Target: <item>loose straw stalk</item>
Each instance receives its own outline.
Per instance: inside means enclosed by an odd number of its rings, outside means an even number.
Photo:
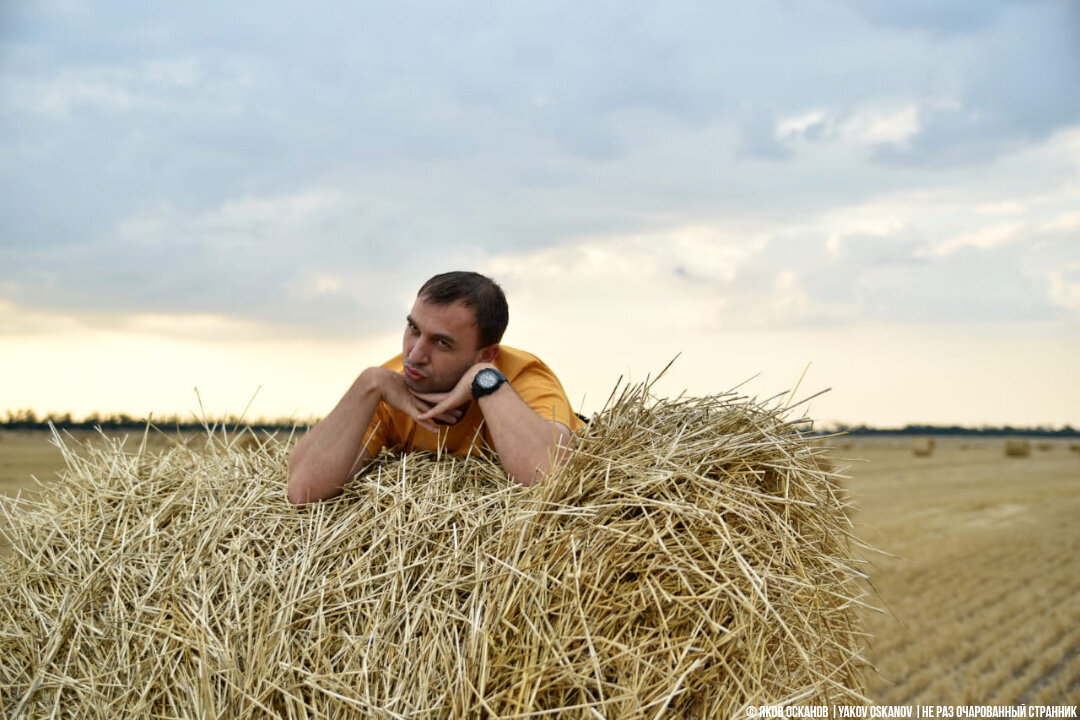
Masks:
[[[247,447],[215,435],[199,450],[180,443],[167,451],[126,453],[118,441],[99,448],[61,446],[69,468],[35,500],[4,500],[2,529],[15,550],[0,564],[0,703],[9,714],[28,717],[411,718],[728,718],[750,703],[861,703],[862,637],[854,621],[866,586],[852,556],[852,539],[838,480],[817,449],[781,412],[733,395],[657,401],[640,385],[623,388],[583,433],[569,462],[538,487],[518,488],[488,459],[384,455],[337,500],[296,510],[285,501],[288,442],[270,439]]]

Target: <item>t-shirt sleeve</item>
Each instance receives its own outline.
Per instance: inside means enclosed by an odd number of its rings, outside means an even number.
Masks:
[[[548,367],[539,361],[531,364],[519,375],[511,381],[511,385],[527,405],[543,418],[561,423],[573,431],[585,425],[573,411],[564,389],[558,379]]]
[[[389,444],[392,427],[391,421],[380,402],[365,434],[365,448],[371,457],[375,458],[383,448]]]
[[[380,401],[376,407],[376,411],[365,433],[365,447],[372,458],[376,457],[383,448],[388,447],[394,448],[400,443],[396,437],[397,431],[388,408]],[[380,366],[400,373],[402,366],[402,356],[398,355],[384,363]]]

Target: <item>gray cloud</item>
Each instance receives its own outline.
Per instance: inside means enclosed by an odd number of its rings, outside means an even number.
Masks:
[[[978,18],[977,60],[961,73],[955,89],[957,106],[928,109],[922,129],[907,147],[887,146],[879,149],[878,157],[886,161],[941,165],[964,164],[996,158],[1023,143],[1044,139],[1057,129],[1080,121],[1080,95],[1074,89],[1080,86],[1080,6],[1071,2],[1047,2],[1026,4],[1002,3],[966,8],[969,14]]]
[[[740,124],[740,132],[741,140],[737,152],[737,157],[749,157],[767,160],[785,160],[791,158],[794,154],[792,147],[776,136],[776,120],[774,114],[765,108],[756,108],[744,116]]]
[[[857,3],[859,10],[875,21],[887,25],[922,31],[938,35],[964,34],[980,30],[997,20],[1001,12],[1010,6],[1028,2],[1028,0],[955,0],[945,3],[928,0],[908,0],[902,3]]]
[[[734,287],[747,307],[766,307],[778,273],[790,272],[806,292],[807,306],[792,322],[826,324],[864,320],[938,324],[957,324],[1036,321],[1067,318],[1067,311],[1054,303],[1050,285],[1053,273],[1067,257],[1076,258],[1076,253],[1062,237],[1033,230],[1017,241],[988,247],[965,246],[943,255],[936,254],[933,243],[910,228],[887,234],[854,234],[843,237],[833,249],[828,248],[825,238],[802,235],[779,236],[767,244],[741,272]]]
[[[163,312],[217,312],[290,325],[299,333],[333,333],[345,328],[381,328],[392,294],[427,274],[489,255],[565,243],[586,235],[643,232],[665,226],[767,216],[777,222],[926,184],[928,171],[952,173],[1037,140],[1080,119],[1076,87],[1075,13],[1064,3],[969,5],[944,10],[929,2],[891,10],[839,2],[809,8],[797,3],[622,5],[617,9],[571,3],[475,6],[470,4],[344,5],[314,12],[280,3],[140,5],[7,4],[0,41],[0,297],[28,307],[121,313],[132,307]],[[870,307],[911,304],[891,278],[910,276],[855,257],[845,269],[815,256],[823,275],[810,286],[829,287],[833,274],[878,274],[861,296],[850,283],[827,302]],[[851,140],[844,124],[879,107],[917,106],[920,128],[907,141]],[[778,130],[784,120],[820,109],[827,116],[784,138]]]

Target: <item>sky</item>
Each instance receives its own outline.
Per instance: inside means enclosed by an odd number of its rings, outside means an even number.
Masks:
[[[602,408],[615,384],[653,378],[674,358],[656,393],[706,395],[737,387],[756,398],[818,396],[798,410],[823,423],[1080,426],[1080,4],[1069,0],[667,2],[440,2],[288,4],[279,1],[159,3],[5,0],[0,6],[0,409],[97,412],[238,414],[250,404],[249,417],[317,417],[329,411],[359,372],[400,352],[404,318],[421,283],[437,272],[469,268],[495,277],[509,296],[511,319],[504,343],[534,352],[557,372],[575,406],[588,414]]]

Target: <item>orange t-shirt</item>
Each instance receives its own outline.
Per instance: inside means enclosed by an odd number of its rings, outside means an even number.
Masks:
[[[479,404],[473,401],[462,420],[452,426],[440,426],[438,434],[432,433],[416,423],[411,417],[383,402],[379,403],[366,436],[366,449],[374,458],[384,447],[398,452],[425,451],[435,452],[441,449],[452,454],[466,455],[493,447]],[[552,371],[537,357],[529,353],[503,345],[492,363],[507,377],[509,383],[528,406],[543,418],[561,423],[573,431],[585,426],[573,411],[561,383]],[[403,372],[403,357],[399,354],[381,366],[397,372]]]

